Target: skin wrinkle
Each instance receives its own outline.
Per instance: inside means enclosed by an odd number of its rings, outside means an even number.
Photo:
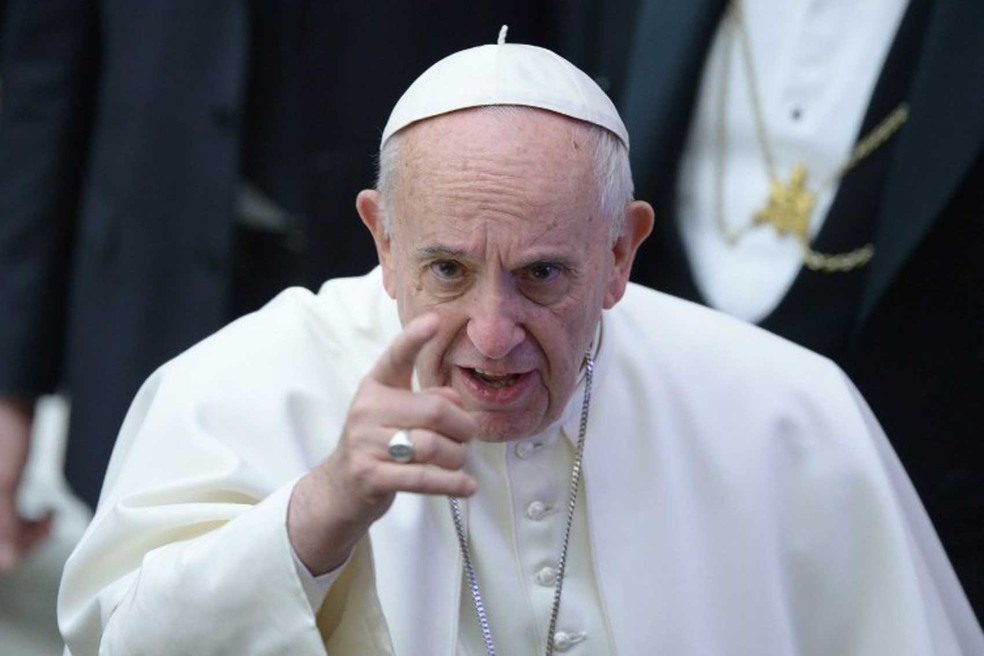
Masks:
[[[439,195],[435,198],[428,199],[431,205],[443,205],[457,202],[474,205],[478,213],[502,214],[504,218],[521,220],[525,217],[542,214],[544,209],[551,204],[561,202],[563,193],[545,194],[539,203],[524,194],[524,179],[512,171],[522,167],[528,160],[528,156],[509,158],[509,161],[495,161],[493,155],[483,153],[467,159],[461,164],[461,170],[455,170],[455,165],[449,162],[447,167],[435,170],[433,178],[427,182]],[[425,197],[420,191],[423,181],[417,176],[411,176],[412,183],[400,186],[408,190],[411,199],[418,202]],[[398,217],[405,208],[402,202],[396,209]],[[424,206],[424,214],[437,208]],[[494,170],[500,166],[509,170]],[[545,232],[556,223],[544,228]]]
[[[475,205],[477,214],[488,213],[502,218],[523,221],[528,216],[543,216],[545,208],[558,203],[569,203],[578,189],[546,180],[537,197],[525,192],[526,175],[523,171],[536,156],[530,154],[535,136],[524,127],[517,130],[524,140],[516,153],[505,154],[488,150],[471,152],[464,158],[446,148],[435,157],[437,166],[423,160],[427,155],[418,144],[432,144],[416,130],[409,130],[402,145],[400,170],[402,174],[393,203],[396,217],[414,208],[419,216],[431,215],[440,208],[457,202]],[[577,148],[575,135],[580,126],[574,121],[561,118],[570,124],[572,149],[563,153],[561,169],[582,165],[583,161]],[[533,239],[539,239],[558,226],[559,216],[546,224]],[[494,120],[514,123],[514,117],[491,114]],[[428,167],[426,176],[414,174],[412,169]],[[597,208],[597,198],[591,204],[579,206]],[[432,192],[433,198],[424,192],[424,186]],[[444,140],[437,139],[435,143],[446,144]],[[593,221],[593,215],[588,215],[588,222]],[[594,189],[593,181],[587,188]],[[405,193],[407,202],[402,202]]]

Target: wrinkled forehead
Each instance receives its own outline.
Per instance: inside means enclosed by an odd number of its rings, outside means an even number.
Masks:
[[[426,231],[439,225],[448,230],[466,230],[487,221],[493,225],[518,227],[525,224],[567,222],[586,214],[598,214],[598,200],[592,154],[594,149],[581,122],[548,111],[526,108],[491,107],[463,110],[423,121],[408,128],[397,143],[399,172],[392,197],[394,225],[409,219],[416,229]]]
[[[580,121],[549,111],[525,107],[495,106],[461,110],[419,122],[402,131],[397,142],[399,178],[402,184],[419,194],[436,178],[449,185],[495,184],[497,177],[529,176],[545,194],[574,192],[585,187],[594,197],[593,171],[596,146],[590,126]],[[516,192],[533,193],[524,185],[517,185]]]

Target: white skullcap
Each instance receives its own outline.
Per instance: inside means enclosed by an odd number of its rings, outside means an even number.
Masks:
[[[591,78],[565,59],[546,49],[529,45],[504,43],[504,27],[498,44],[478,46],[455,53],[434,64],[414,81],[396,104],[383,131],[380,147],[398,131],[417,121],[462,109],[488,105],[517,105],[545,109],[600,126],[615,134],[628,149],[629,141],[627,131],[611,100]]]

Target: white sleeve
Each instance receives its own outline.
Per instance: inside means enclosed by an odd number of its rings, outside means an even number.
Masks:
[[[311,573],[303,563],[292,545],[291,551],[296,573],[313,612],[317,613],[324,601],[332,585],[338,578],[346,565],[351,559],[351,554],[342,565],[327,573],[316,576]]]
[[[298,654],[323,655],[325,651],[310,600],[296,571],[285,526],[286,510],[293,484],[286,486],[219,527],[211,520],[197,527],[200,536],[182,535],[175,541],[147,552],[140,560],[140,568],[98,592],[98,603],[83,605],[77,614],[63,614],[62,627],[69,652],[75,656],[90,654]],[[119,559],[107,557],[109,548],[99,539],[86,543],[69,559],[67,585],[83,597],[92,595],[84,579],[98,581],[130,554],[119,553]],[[107,514],[125,516],[131,509],[121,502]],[[75,605],[70,597],[58,600],[61,607]],[[189,518],[197,510],[187,508]]]
[[[292,655],[325,655],[316,607],[347,579],[342,575],[306,580],[297,566],[286,528],[287,508],[295,482],[332,452],[343,429],[348,407],[362,377],[399,329],[398,315],[376,276],[329,283],[317,298],[305,290],[287,290],[261,310],[239,319],[160,368],[140,389],[121,427],[95,517],[66,564],[58,599],[59,626],[72,656],[103,654]],[[359,577],[353,564],[340,568],[360,581],[355,592],[374,602],[371,576]],[[338,606],[347,612],[350,589],[346,587]]]

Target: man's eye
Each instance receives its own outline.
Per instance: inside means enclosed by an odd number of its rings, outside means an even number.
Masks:
[[[458,263],[451,261],[439,261],[431,264],[431,269],[439,278],[447,280],[454,279],[462,275],[462,268]]]
[[[547,263],[537,263],[528,268],[528,276],[535,281],[540,282],[547,282],[556,278],[560,273],[560,267]]]

